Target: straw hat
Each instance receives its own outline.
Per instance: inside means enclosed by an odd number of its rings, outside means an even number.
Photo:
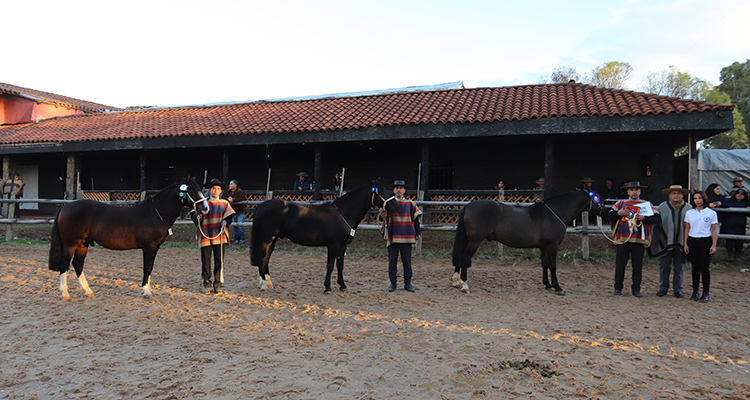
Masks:
[[[690,193],[690,189],[684,188],[680,185],[672,185],[668,188],[664,189],[660,192],[667,195],[674,191],[680,191],[683,195],[687,195]]]

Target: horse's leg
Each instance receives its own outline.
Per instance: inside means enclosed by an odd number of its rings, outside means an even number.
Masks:
[[[337,282],[340,287],[340,291],[346,291],[347,287],[344,280],[343,274],[344,264],[344,260],[346,249],[346,245],[344,245],[338,253],[336,258],[337,272]]]
[[[261,248],[259,258],[261,261],[258,267],[261,287],[261,290],[273,289],[273,284],[270,277],[269,266],[270,257],[274,249],[277,238],[273,238],[270,242],[261,242]]]
[[[560,286],[557,279],[556,274],[556,263],[557,245],[552,248],[544,249],[542,251],[542,262],[544,275],[543,282],[547,288],[554,288],[557,295],[564,296],[565,293]],[[551,278],[551,285],[549,281],[545,282],[547,279],[547,270],[549,270],[550,280]]]
[[[459,267],[456,267],[453,277],[453,286],[461,288],[462,292],[469,293],[468,280],[468,269],[471,265],[471,259],[478,249],[482,241],[474,241],[470,240],[465,249],[461,258],[460,275],[459,274]]]
[[[143,278],[142,282],[143,294],[144,297],[150,297],[152,294],[150,282],[150,278],[153,268],[156,255],[158,251],[158,247],[152,246],[143,246]]]
[[[546,290],[553,289],[548,278],[549,261],[546,249],[540,248],[540,260],[542,265],[543,277],[542,281],[544,286]]]
[[[324,284],[325,289],[323,293],[328,294],[331,292],[331,278],[333,270],[334,263],[337,257],[339,248],[338,244],[328,245],[328,252],[326,270],[326,274]],[[341,277],[338,278],[341,279]]]
[[[87,281],[83,272],[84,261],[87,254],[88,249],[85,244],[81,244],[75,249],[74,256],[72,262],[75,271],[80,285],[84,291],[86,296],[90,296],[94,295],[94,294],[87,282]]]
[[[67,280],[67,271],[63,271],[65,272],[61,272],[59,277],[60,279],[60,284],[61,298],[64,300],[70,299],[70,296],[68,291]]]

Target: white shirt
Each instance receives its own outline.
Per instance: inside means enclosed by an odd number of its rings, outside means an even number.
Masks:
[[[687,211],[684,221],[685,222],[690,224],[690,230],[688,233],[689,237],[698,238],[712,237],[712,224],[718,224],[718,217],[715,211],[707,207],[700,211],[694,208]]]

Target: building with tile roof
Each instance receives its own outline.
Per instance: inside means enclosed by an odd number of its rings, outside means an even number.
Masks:
[[[21,125],[0,126],[0,153],[17,164],[39,165],[40,198],[61,198],[66,189],[59,182],[71,181],[71,169],[83,189],[158,189],[186,174],[240,180],[242,189],[290,189],[297,171],[310,171],[318,189],[332,188],[333,174],[346,167],[346,178],[352,187],[375,177],[387,182],[405,178],[412,189],[439,190],[491,189],[502,178],[508,187],[531,188],[536,179],[543,176],[558,192],[574,188],[583,175],[602,183],[609,176],[618,181],[639,180],[660,189],[674,183],[688,185],[688,157],[675,157],[675,150],[688,145],[694,151],[695,142],[733,128],[732,105],[666,97],[637,92],[602,88],[572,82],[487,88],[420,90],[294,100],[266,101],[115,111],[58,117]]]

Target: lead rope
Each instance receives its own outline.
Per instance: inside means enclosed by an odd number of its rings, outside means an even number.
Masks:
[[[385,235],[385,232],[387,228],[387,216],[383,216],[381,223],[380,230],[381,234]],[[387,213],[387,211],[385,211],[385,204],[389,201],[393,200],[396,196],[391,196],[391,197],[386,200],[387,199],[384,199],[383,208],[383,212]],[[373,204],[374,202],[374,194],[373,196]],[[381,199],[383,199],[382,195],[381,197],[380,195]]]

